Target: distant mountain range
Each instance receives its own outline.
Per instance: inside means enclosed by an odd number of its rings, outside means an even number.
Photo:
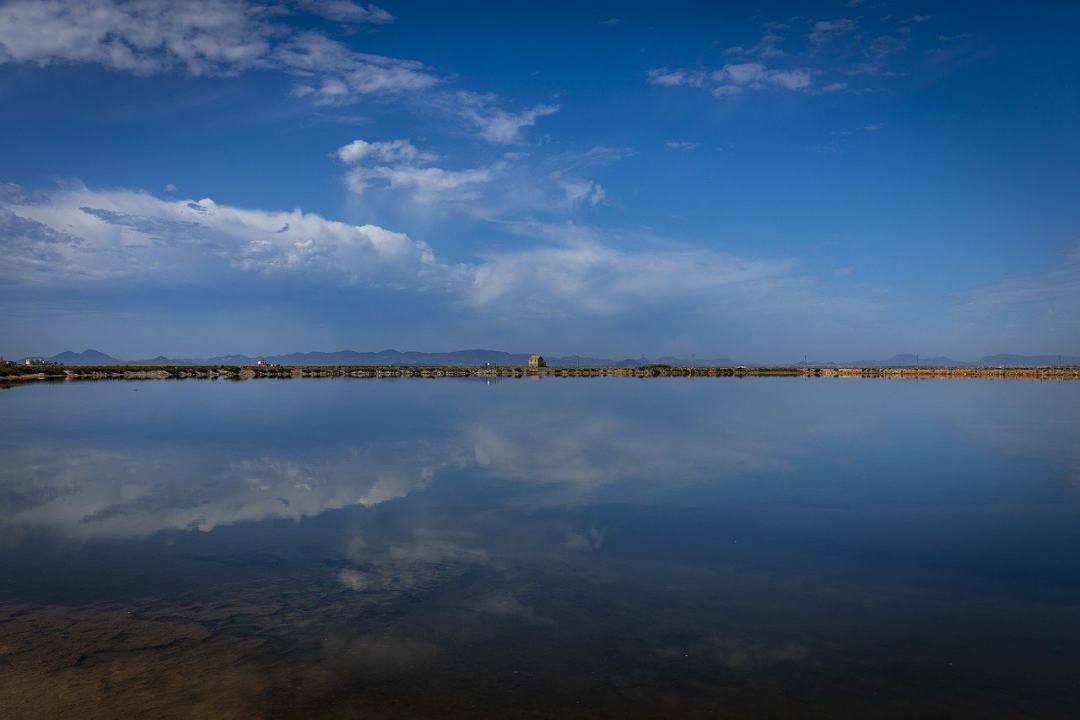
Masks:
[[[476,349],[440,353],[406,352],[391,349],[378,352],[360,352],[349,350],[330,352],[308,352],[266,356],[228,355],[203,358],[170,358],[163,356],[134,360],[126,360],[113,357],[96,350],[89,349],[80,353],[66,351],[45,359],[68,365],[255,365],[261,358],[264,362],[285,365],[424,366],[481,366],[487,364],[507,366],[525,366],[528,362],[529,354]],[[563,367],[635,367],[650,362],[644,358],[619,360],[573,356],[546,358],[548,365]]]
[[[137,360],[122,360],[92,349],[81,352],[65,351],[45,359],[68,365],[255,365],[261,358],[264,362],[285,365],[479,366],[491,363],[502,366],[526,366],[530,355],[482,349],[473,349],[441,353],[405,352],[390,349],[377,352],[360,352],[349,350],[330,352],[310,352],[258,357],[243,355],[229,355],[204,358],[170,358],[163,356]],[[864,368],[889,367],[971,367],[1080,365],[1080,356],[998,354],[983,357],[973,363],[944,357],[918,357],[912,354],[899,354],[885,360],[869,360],[845,362],[823,361],[803,361],[778,365],[789,367],[841,367]],[[738,363],[728,358],[692,359],[665,356],[652,360],[644,357],[618,360],[573,355],[560,357],[545,357],[547,364],[554,367],[637,367],[649,364],[706,367],[730,367],[742,364],[760,365],[760,363]]]

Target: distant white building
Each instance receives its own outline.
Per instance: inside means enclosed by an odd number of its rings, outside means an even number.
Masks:
[[[546,367],[546,363],[544,359],[541,355],[530,355],[528,362],[528,368],[539,368]]]
[[[29,357],[24,359],[24,365],[29,366],[43,366],[55,364],[53,362],[41,357]]]

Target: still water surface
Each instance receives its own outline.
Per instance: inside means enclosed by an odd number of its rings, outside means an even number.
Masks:
[[[295,379],[291,380],[96,382],[18,387],[0,391],[0,701],[3,717],[443,717],[1077,717],[1080,712],[1080,383],[970,380],[898,381],[851,379],[544,379],[540,381]]]

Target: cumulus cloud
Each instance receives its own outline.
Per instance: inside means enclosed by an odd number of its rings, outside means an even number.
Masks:
[[[756,313],[790,310],[814,313],[824,322],[831,318],[850,320],[867,311],[867,301],[820,293],[792,260],[748,258],[646,238],[629,246],[626,239],[572,224],[503,223],[504,229],[530,237],[532,243],[490,247],[471,262],[447,263],[425,242],[376,225],[350,225],[299,210],[283,211],[240,208],[212,201],[168,199],[130,190],[95,190],[76,185],[47,193],[35,193],[0,185],[0,281],[55,290],[116,284],[229,286],[241,279],[260,283],[291,282],[327,288],[375,287],[413,293],[440,293],[474,312],[495,316],[508,311],[544,316],[600,317],[663,307],[737,308]],[[353,182],[378,182],[432,198],[458,197],[489,179],[489,169],[450,171],[420,164],[359,165]],[[605,201],[604,188],[594,181],[560,176],[565,206],[594,205]],[[390,141],[369,149],[344,151],[366,157],[415,157],[407,141]]]
[[[268,277],[303,276],[341,284],[421,287],[445,280],[447,268],[439,264],[427,244],[374,225],[350,225],[300,211],[263,211],[218,204],[212,200],[163,200],[147,193],[124,190],[99,191],[78,186],[61,189],[31,202],[0,198],[0,244],[7,259],[0,270],[0,277],[9,282],[47,284],[77,281],[155,280],[161,282],[201,281],[232,271]]]
[[[354,163],[370,159],[393,163],[407,163],[430,162],[437,160],[438,156],[434,154],[419,151],[409,140],[399,140],[384,142],[369,142],[358,139],[338,149],[336,156],[342,161],[348,163]]]

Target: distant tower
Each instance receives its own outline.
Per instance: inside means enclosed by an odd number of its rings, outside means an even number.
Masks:
[[[528,362],[528,367],[531,369],[541,368],[546,367],[546,363],[544,359],[541,355],[530,355]]]

